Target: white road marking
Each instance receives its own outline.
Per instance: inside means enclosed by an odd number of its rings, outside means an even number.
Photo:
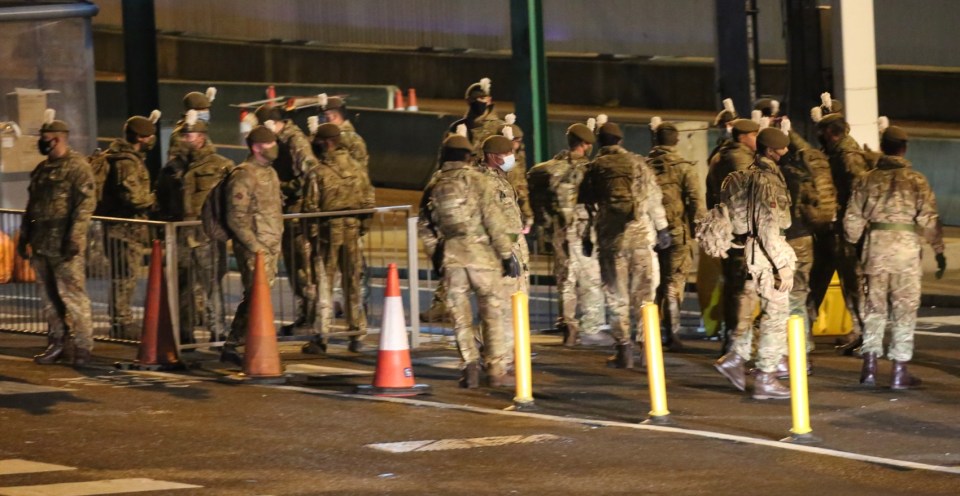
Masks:
[[[26,474],[58,471],[77,470],[73,467],[31,461],[22,459],[8,459],[4,460],[0,460],[0,475]]]
[[[414,365],[420,365],[443,369],[454,370],[459,370],[461,362],[461,358],[447,357],[424,357],[411,360]]]
[[[73,389],[58,388],[32,384],[7,381],[0,381],[0,395],[36,394],[41,393],[58,393],[68,391],[76,391]]]
[[[938,324],[945,325],[960,325],[960,315],[944,315],[942,316],[934,316],[920,317],[916,319],[918,323]]]
[[[384,443],[369,444],[365,447],[393,453],[404,453],[411,452],[456,450],[465,449],[502,446],[513,444],[528,444],[559,440],[561,437],[550,434],[536,434],[532,435],[518,435],[474,438],[430,440]]]
[[[201,486],[156,480],[145,478],[130,478],[83,482],[25,486],[0,487],[0,495],[7,496],[89,496],[138,492],[199,488],[203,487]]]
[[[375,373],[372,371],[345,368],[322,366],[307,364],[293,364],[285,366],[284,373],[324,376],[369,376]]]
[[[917,335],[932,336],[937,337],[956,338],[960,338],[960,334],[954,333],[941,332],[923,331],[918,330],[913,332]]]

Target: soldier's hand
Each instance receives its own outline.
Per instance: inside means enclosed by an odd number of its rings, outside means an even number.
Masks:
[[[594,244],[589,236],[585,236],[582,240],[582,249],[584,257],[591,257],[594,249]]]
[[[786,267],[778,270],[778,275],[780,279],[776,289],[780,292],[789,292],[792,290],[794,277],[794,272],[790,267]]]
[[[32,254],[31,249],[29,244],[22,235],[18,242],[17,249],[17,253],[21,258],[25,260],[29,260]]]
[[[935,256],[937,264],[938,269],[935,275],[936,279],[941,279],[945,273],[946,267],[946,259],[944,253],[939,253]]]
[[[503,270],[502,275],[506,277],[516,278],[520,276],[521,270],[519,261],[514,253],[508,258],[502,259],[502,266]]]
[[[664,250],[668,248],[672,245],[672,238],[667,228],[665,228],[657,231],[657,235],[656,248],[659,250]]]

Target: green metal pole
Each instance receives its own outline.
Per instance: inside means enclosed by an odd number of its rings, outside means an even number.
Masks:
[[[511,0],[511,21],[513,70],[516,90],[515,106],[519,125],[525,129],[525,145],[533,163],[540,163],[548,158],[547,141],[547,69],[544,51],[543,35],[542,4],[541,0]]]

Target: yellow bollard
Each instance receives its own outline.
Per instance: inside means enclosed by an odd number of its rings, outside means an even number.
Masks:
[[[792,435],[781,441],[805,444],[810,444],[820,442],[812,433],[810,422],[807,379],[806,332],[804,320],[801,316],[793,315],[788,319],[788,344],[790,379],[793,427],[790,431]]]
[[[650,302],[643,304],[641,311],[644,329],[644,350],[646,357],[648,378],[651,402],[650,418],[645,422],[657,424],[665,424],[670,423],[666,395],[660,330],[659,311],[656,304]]]
[[[531,409],[534,405],[534,400],[532,392],[531,352],[529,322],[528,299],[526,294],[518,291],[512,295],[512,305],[515,342],[515,363],[516,395],[514,399],[515,409]]]

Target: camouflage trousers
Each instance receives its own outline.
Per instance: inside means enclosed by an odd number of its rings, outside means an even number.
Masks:
[[[281,248],[285,269],[294,295],[295,315],[295,325],[312,327],[316,323],[317,315],[317,284],[313,268],[311,264],[311,246],[304,232],[303,225],[298,221],[291,221],[286,227],[282,236]]]
[[[921,293],[921,274],[918,267],[912,267],[896,273],[865,274],[865,317],[862,352],[883,356],[883,339],[889,313],[892,323],[891,338],[886,358],[898,361],[911,361],[914,349],[914,334]]]
[[[134,338],[136,336],[122,336],[123,328],[131,326],[134,322],[131,305],[137,283],[137,278],[143,269],[143,254],[146,248],[147,231],[141,226],[137,226],[118,224],[109,224],[104,226],[105,234],[105,246],[109,259],[111,286],[110,301],[111,337]]]
[[[256,254],[247,250],[235,242],[233,248],[241,278],[243,289],[243,297],[236,310],[230,333],[226,340],[227,344],[237,346],[244,344],[248,328],[249,308],[250,301],[253,291],[254,274],[256,263]],[[264,252],[263,257],[265,276],[268,286],[272,288],[275,281],[277,270],[277,254]]]
[[[728,258],[721,260],[723,280],[723,291],[722,298],[725,339],[729,342],[733,336],[751,330],[754,324],[754,313],[757,303],[757,294],[756,289],[747,285],[749,276],[743,249],[730,249],[728,253]]]
[[[362,257],[360,251],[360,220],[355,218],[341,218],[322,223],[320,229],[318,252],[323,261],[326,280],[329,283],[336,280],[338,269],[340,273],[344,302],[344,315],[350,332],[358,332],[360,337],[367,334],[367,322],[362,303],[362,291],[361,282],[363,267]],[[332,314],[333,284],[327,284],[327,289],[321,297],[324,308],[320,313],[329,319],[323,323],[324,330],[332,328]]]
[[[657,252],[659,261],[660,281],[655,300],[662,313],[662,326],[664,330],[676,334],[680,329],[680,309],[684,298],[687,276],[693,266],[693,256],[692,251],[695,246],[689,243],[677,243],[664,250]]]
[[[502,316],[504,310],[500,293],[502,282],[499,267],[493,270],[469,267],[444,268],[443,280],[448,290],[446,304],[451,313],[459,352],[464,364],[479,362],[480,358],[477,343],[477,333],[473,325],[473,313],[470,302],[470,293],[475,293],[481,321],[480,332],[483,345],[484,361],[489,373],[496,375],[506,372],[508,351]]]
[[[847,242],[840,233],[830,231],[814,234],[814,259],[810,275],[810,293],[807,303],[807,311],[812,322],[816,319],[834,272],[838,274],[844,300],[852,319],[852,327],[851,334],[859,336],[863,325],[863,275],[856,245]]]
[[[227,270],[226,260],[227,256],[225,243],[211,241],[197,245],[182,238],[178,250],[178,276],[180,337],[181,343],[195,343],[194,332],[195,328],[203,324],[210,333],[210,341],[217,341],[223,336],[225,329],[224,297],[222,289],[222,282]]]
[[[85,273],[86,259],[82,254],[67,260],[61,258],[47,257],[36,255],[32,256],[32,264],[44,289],[44,311],[48,324],[48,336],[54,340],[62,340],[69,333],[78,349],[93,350],[93,338],[90,301],[85,286]]]
[[[637,324],[639,336],[643,335],[639,311],[644,303],[653,301],[659,280],[659,265],[656,261],[653,250],[647,247],[642,247],[615,251],[602,249],[599,254],[600,271],[608,309],[611,314],[611,334],[618,344],[626,344],[630,342],[631,316]]]
[[[755,274],[745,282],[745,290],[759,296],[760,302],[759,331],[756,362],[757,368],[764,372],[773,372],[783,356],[787,355],[787,321],[789,314],[789,293],[776,290],[776,277],[772,271],[766,270]],[[733,337],[730,350],[748,361],[753,355],[753,320],[751,315],[747,320],[747,325],[739,325]],[[751,314],[754,307],[750,306]]]
[[[787,240],[795,252],[797,259],[792,288],[789,297],[790,315],[796,315],[803,318],[806,335],[806,349],[808,353],[814,350],[815,346],[812,338],[811,319],[806,307],[810,291],[810,274],[814,259],[813,250],[813,236],[804,236]]]
[[[596,334],[605,320],[604,309],[604,301],[598,261],[595,254],[589,257],[584,255],[582,241],[577,233],[570,233],[560,228],[553,231],[553,240],[555,264],[554,270],[560,301],[560,320],[564,323],[579,325],[576,317],[578,302],[582,315],[582,320],[579,324],[580,331],[585,334]]]

